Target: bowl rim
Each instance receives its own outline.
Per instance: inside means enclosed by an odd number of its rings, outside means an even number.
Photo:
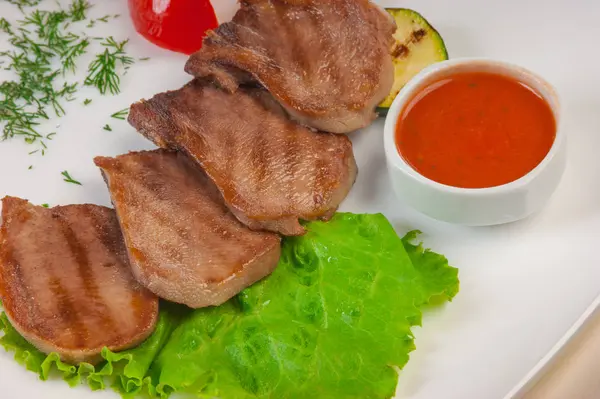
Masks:
[[[530,184],[543,171],[556,155],[565,141],[565,135],[561,126],[561,105],[557,90],[554,86],[535,72],[512,63],[481,57],[470,57],[468,58],[459,58],[437,62],[423,69],[416,75],[402,88],[390,107],[385,119],[384,130],[384,150],[388,163],[415,181],[419,183],[444,192],[472,196],[483,196],[494,195],[511,192],[522,188]],[[526,76],[537,84],[534,88],[550,106],[556,123],[555,139],[549,151],[540,163],[528,173],[516,180],[498,186],[479,188],[467,188],[457,187],[440,183],[426,177],[418,172],[404,160],[397,148],[395,140],[397,122],[400,114],[407,102],[414,98],[418,91],[422,89],[421,85],[423,81],[452,69],[466,65],[467,64],[501,70],[507,70]],[[545,96],[536,89],[543,86],[550,96]],[[553,108],[551,101],[555,104]]]

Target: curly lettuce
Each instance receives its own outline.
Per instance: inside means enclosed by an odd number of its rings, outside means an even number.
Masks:
[[[15,353],[15,358],[45,379],[51,368],[58,370],[70,385],[85,379],[92,389],[103,389],[107,382],[125,397],[134,397],[142,392],[165,399],[175,392],[188,393],[201,398],[336,398],[392,398],[398,379],[396,368],[403,368],[415,347],[411,327],[421,323],[421,306],[450,300],[457,294],[459,286],[457,270],[449,266],[446,258],[413,243],[418,232],[411,232],[401,240],[383,215],[362,215],[339,213],[329,222],[312,222],[307,225],[308,232],[305,236],[286,238],[283,243],[281,260],[275,273],[247,289],[222,306],[189,311],[175,305],[163,304],[159,324],[155,333],[139,347],[120,353],[103,350],[105,362],[96,367],[86,364],[71,366],[60,362],[56,353],[45,357],[15,332],[5,318],[0,318],[0,329],[5,331],[0,343]]]

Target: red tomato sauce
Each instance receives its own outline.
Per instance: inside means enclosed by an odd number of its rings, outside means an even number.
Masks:
[[[207,31],[218,27],[218,22],[214,10],[209,0],[129,0],[129,10],[136,30],[147,39],[161,47],[186,54],[190,54],[200,49]]]
[[[399,153],[411,167],[424,176],[439,183],[462,188],[484,188],[502,185],[519,179],[536,167],[547,155],[555,139],[556,124],[551,108],[540,95],[525,85],[508,77],[489,73],[464,73],[454,75],[431,84],[411,100],[400,115],[396,130],[396,143]]]

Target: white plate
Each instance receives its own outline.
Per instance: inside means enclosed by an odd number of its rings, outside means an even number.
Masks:
[[[576,370],[578,376],[585,375],[581,367],[581,363],[575,364],[573,362],[574,358],[568,355],[575,356],[577,349],[575,345],[579,344],[581,348],[589,349],[589,346],[584,345],[590,341],[582,341],[582,335],[586,333],[586,328],[591,328],[590,333],[597,333],[597,328],[593,330],[594,322],[600,315],[600,296],[598,296],[594,302],[589,306],[583,314],[559,341],[521,381],[506,395],[504,399],[516,399],[527,398],[532,389],[540,383],[542,379],[550,378],[554,383],[558,383],[555,378],[556,374],[550,374],[554,366],[558,367],[568,365]],[[559,385],[564,389],[572,390],[571,395],[579,397],[583,397],[583,393],[586,387],[582,386],[575,387],[572,383],[576,381],[566,380],[563,378],[567,385]],[[553,391],[554,398],[559,396],[558,392]],[[598,354],[592,351],[589,356],[595,356]],[[584,383],[591,383],[595,381],[584,381]],[[540,397],[540,391],[535,396]],[[587,384],[588,387],[595,386]],[[569,348],[574,348],[570,351],[569,352]],[[584,363],[585,367],[588,363]],[[576,394],[575,389],[578,389]]]
[[[358,212],[383,212],[401,232],[415,228],[423,230],[425,243],[445,255],[460,269],[461,291],[452,304],[426,314],[423,329],[415,329],[417,350],[400,376],[398,398],[423,399],[501,399],[552,348],[600,292],[600,158],[597,153],[600,146],[600,54],[598,50],[600,2],[593,0],[509,0],[501,1],[459,0],[400,0],[380,2],[387,6],[411,7],[421,12],[444,36],[451,57],[482,56],[513,62],[540,73],[558,88],[564,107],[564,126],[569,136],[569,159],[567,171],[555,196],[543,212],[516,224],[490,228],[466,228],[436,222],[398,204],[388,183],[382,144],[383,120],[352,136],[360,172],[355,186],[342,210]],[[182,71],[185,57],[157,49],[136,36],[127,19],[126,0],[102,0],[90,11],[97,17],[118,12],[124,16],[108,25],[98,24],[97,34],[131,39],[129,51],[137,56],[152,56],[151,61],[137,63],[123,81],[122,95],[102,97],[89,88],[78,93],[78,101],[67,104],[67,116],[62,119],[46,156],[27,156],[28,147],[17,141],[0,143],[0,195],[10,194],[41,203],[59,204],[89,202],[109,205],[109,196],[100,175],[91,160],[96,155],[111,155],[152,146],[124,122],[111,119],[109,115],[139,99],[167,89],[176,89],[190,78]],[[35,375],[24,370],[0,350],[0,397],[10,399],[41,397],[49,399],[116,398],[113,392],[90,393],[86,388],[70,389],[61,381],[39,382]],[[235,0],[215,0],[221,17],[230,17]],[[85,184],[81,187],[64,183],[60,174],[65,169]],[[10,17],[14,7],[0,1],[0,15]],[[85,108],[80,102],[89,97],[94,101]],[[113,127],[112,133],[101,129],[107,122]],[[7,44],[0,34],[0,48]]]

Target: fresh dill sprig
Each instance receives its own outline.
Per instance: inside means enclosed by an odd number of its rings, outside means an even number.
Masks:
[[[70,176],[69,172],[65,170],[66,171],[61,172],[61,174],[64,178],[63,180],[66,182],[78,185],[82,185],[82,183],[74,179]]]
[[[0,53],[0,58],[4,64],[4,69],[14,72],[15,79],[0,83],[0,127],[3,140],[21,135],[28,144],[39,143],[40,151],[43,156],[47,148],[45,142],[53,137],[53,134],[45,135],[38,132],[38,126],[49,118],[49,108],[58,116],[64,115],[63,101],[72,101],[77,90],[77,83],[59,83],[57,79],[68,71],[73,72],[78,58],[85,53],[89,42],[88,38],[83,38],[67,29],[69,23],[85,14],[87,1],[74,0],[68,13],[64,10],[54,11],[37,10],[27,11],[20,7],[24,17],[13,26],[4,18],[0,18],[0,31],[8,35],[7,41],[12,45],[12,49]],[[21,0],[10,2],[19,6],[35,6],[39,1]]]
[[[111,117],[116,119],[125,120],[129,113],[129,108],[125,108],[112,114]]]
[[[55,133],[46,134],[41,131],[41,125],[53,117],[52,113],[59,117],[65,114],[64,102],[76,100],[75,94],[80,84],[66,81],[66,75],[75,73],[79,58],[88,51],[95,40],[100,39],[104,51],[96,57],[89,67],[88,74],[83,84],[97,87],[102,94],[110,93],[115,94],[120,91],[120,77],[135,60],[124,52],[127,41],[118,42],[111,38],[91,38],[72,28],[79,21],[85,21],[91,5],[89,0],[72,0],[68,7],[52,11],[26,7],[37,6],[41,0],[8,0],[8,2],[19,7],[22,13],[20,20],[12,22],[0,16],[0,40],[5,41],[11,45],[9,49],[0,53],[0,68],[11,72],[15,77],[11,80],[0,81],[0,139],[7,139],[20,136],[29,144],[36,144],[39,148],[29,152],[44,155],[47,149],[46,142],[52,139]],[[97,20],[105,23],[118,15],[108,15]],[[91,103],[91,99],[85,99],[82,104],[87,105]]]
[[[16,5],[21,8],[24,7],[32,7],[37,5],[42,1],[40,0],[7,0],[9,4],[10,3]]]
[[[103,128],[103,130],[110,131],[112,131],[112,129],[110,125],[108,124],[106,124]]]
[[[36,42],[32,42],[30,37],[23,37],[24,40],[29,41],[31,45],[43,46],[50,54],[59,53],[65,50],[73,40],[77,39],[77,35],[65,32],[63,24],[69,19],[69,15],[64,11],[46,11],[36,10],[26,16],[24,20],[20,21],[21,27],[30,26],[34,28],[37,35],[41,40]],[[31,33],[28,30],[24,33]]]
[[[50,207],[48,203],[45,203],[40,205],[45,208],[49,208]]]
[[[75,44],[66,49],[61,55],[61,60],[63,64],[63,73],[66,71],[70,71],[74,74],[76,67],[75,60],[86,52],[86,49],[89,45],[89,41],[87,38],[83,38]]]
[[[89,22],[86,27],[89,28],[91,28],[95,26],[98,21],[100,22],[107,23],[109,22],[110,18],[118,18],[119,15],[118,14],[113,16],[111,15],[106,15],[100,18],[92,19]]]
[[[11,25],[4,17],[0,18],[0,30],[4,32],[4,33],[11,34],[12,32]]]
[[[89,8],[91,8],[91,4],[86,0],[74,0],[71,4],[69,8],[69,13],[73,22],[77,22],[86,19],[86,13]]]
[[[83,105],[85,106],[89,105],[92,101],[91,99],[87,98],[83,101]]]
[[[104,52],[97,54],[94,60],[90,64],[88,68],[88,75],[83,83],[88,86],[95,86],[99,91],[103,95],[109,92],[114,95],[120,93],[120,77],[117,71],[118,66],[126,67],[134,63],[134,59],[125,53],[124,48],[128,41],[117,42],[111,35],[101,43],[105,48]]]
[[[150,57],[143,57],[138,59],[141,61],[147,61],[151,59]]]

